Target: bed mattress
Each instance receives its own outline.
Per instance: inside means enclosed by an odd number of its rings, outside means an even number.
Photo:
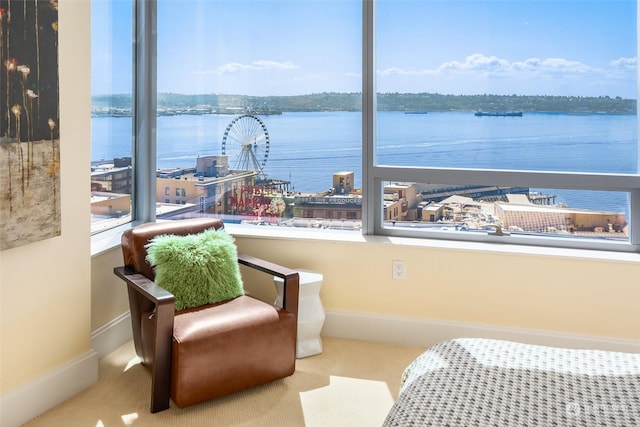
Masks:
[[[640,426],[640,354],[558,348],[487,339],[466,338],[442,342],[429,349],[410,364],[403,373],[399,396],[384,422],[384,427],[399,426],[576,426]]]

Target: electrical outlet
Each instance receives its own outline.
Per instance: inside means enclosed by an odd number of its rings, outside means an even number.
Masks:
[[[393,260],[392,263],[392,275],[393,279],[398,280],[402,280],[406,279],[406,265],[404,260]]]

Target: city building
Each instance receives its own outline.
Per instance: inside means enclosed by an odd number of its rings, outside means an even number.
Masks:
[[[333,174],[332,186],[328,191],[317,194],[298,194],[294,196],[294,217],[308,219],[314,218],[332,220],[361,220],[362,216],[362,193],[353,187],[354,183],[354,172],[338,172]]]
[[[246,208],[245,204],[239,205],[233,195],[246,193],[246,189],[254,187],[256,177],[256,173],[252,171],[233,171],[229,169],[227,156],[219,155],[220,156],[211,155],[196,158],[196,167],[190,168],[179,168],[158,170],[156,174],[156,200],[167,204],[172,203],[180,205],[190,204],[195,207],[194,211],[217,214],[227,214],[238,213]],[[246,200],[243,198],[240,203]]]
[[[119,193],[130,194],[132,186],[132,168],[131,157],[126,157],[122,158],[116,158],[111,162],[100,161],[92,163],[91,168],[91,191]]]
[[[483,201],[477,201],[469,197],[461,196],[451,196],[439,202],[420,202],[421,222],[448,224],[456,225],[465,230],[481,230],[491,226],[499,226],[503,229],[516,232],[549,233],[577,233],[587,235],[597,233],[627,233],[626,217],[624,213],[600,212],[568,208],[561,206],[542,205],[531,202],[527,196],[520,194],[506,196],[506,201],[487,202]]]

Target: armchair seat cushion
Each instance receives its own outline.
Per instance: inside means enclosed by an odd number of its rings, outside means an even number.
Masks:
[[[291,375],[295,367],[295,342],[297,321],[295,315],[249,296],[244,295],[229,301],[180,311],[175,315],[173,338],[171,396],[178,407],[183,407],[222,396]]]

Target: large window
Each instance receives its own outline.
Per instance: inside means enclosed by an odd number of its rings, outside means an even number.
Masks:
[[[370,194],[376,199],[375,211],[371,212],[370,230],[377,233],[549,244],[596,246],[638,243],[631,237],[632,202],[638,184],[637,107],[637,26],[635,1],[495,1],[443,0],[421,1],[379,0],[369,10],[375,17],[375,29],[368,41],[372,54],[369,66],[376,94],[376,109],[371,115],[373,156]]]
[[[94,106],[104,93],[109,117],[94,117],[94,158],[113,161],[112,180],[117,176],[116,162],[130,159],[139,176],[132,187],[150,190],[147,203],[157,218],[172,219],[211,215],[242,224],[346,230],[374,234],[635,251],[640,240],[640,230],[630,227],[640,216],[637,134],[637,1],[612,1],[348,0],[318,1],[162,0],[143,2],[145,12],[132,19],[130,1],[94,2],[124,9],[117,25],[138,24],[139,52],[131,52],[130,30],[113,26],[102,31],[113,35],[107,50],[94,43],[94,54],[113,50],[118,39],[120,61],[93,65],[120,77],[100,92],[94,86]],[[137,70],[137,83],[152,90],[151,94],[120,85]],[[111,211],[109,220],[134,218],[144,191],[133,196],[133,218]],[[129,111],[118,109],[120,99],[129,99]],[[154,118],[135,116],[149,111]],[[140,160],[149,171],[141,174]]]
[[[361,3],[357,1],[198,1],[158,0],[157,89],[157,202],[166,200],[162,189],[169,188],[182,195],[179,200],[158,204],[157,216],[161,218],[181,218],[205,215],[218,215],[228,222],[290,226],[316,226],[319,218],[343,227],[347,218],[361,218],[361,167]]]
[[[92,103],[91,180],[91,228],[93,233],[103,231],[124,223],[131,221],[131,200],[133,172],[132,158],[133,152],[133,119],[132,112],[133,56],[132,46],[133,30],[133,0],[93,0],[91,5],[92,11],[92,77],[91,81]]]

